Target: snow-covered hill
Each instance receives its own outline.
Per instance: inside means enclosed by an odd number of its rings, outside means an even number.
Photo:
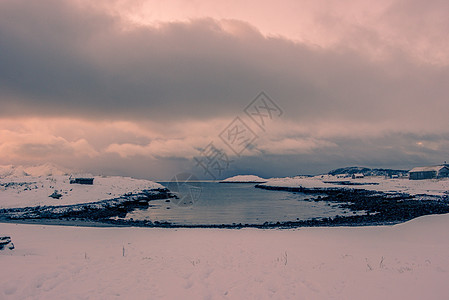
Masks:
[[[363,167],[359,167],[356,166],[352,167],[346,167],[333,170],[328,172],[329,175],[348,175],[350,176],[354,174],[362,174],[365,176],[387,176],[392,177],[390,176],[395,175],[401,177],[407,177],[408,175],[408,170],[387,169],[383,169],[375,168],[374,169]]]
[[[267,181],[268,180],[255,175],[238,175],[236,176],[230,177],[221,181],[223,183],[263,183]]]
[[[14,208],[44,206],[55,206],[72,205],[84,203],[90,203],[119,197],[126,194],[137,193],[143,190],[147,190],[164,188],[162,185],[148,180],[141,180],[125,177],[113,176],[115,177],[95,176],[93,185],[70,184],[69,175],[57,168],[49,165],[26,168],[10,166],[4,166],[0,168],[0,208]],[[62,196],[59,199],[48,197],[53,194],[58,194]]]

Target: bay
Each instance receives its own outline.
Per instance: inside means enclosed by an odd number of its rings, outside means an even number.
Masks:
[[[166,222],[179,225],[210,225],[257,224],[282,222],[325,218],[330,217],[352,215],[351,211],[339,207],[337,203],[322,201],[313,201],[318,195],[280,191],[265,190],[256,188],[254,183],[228,183],[206,182],[194,182],[182,187],[177,188],[166,182],[159,182],[178,193],[179,199],[161,200],[154,200],[150,202],[150,207],[143,209],[137,209],[127,214],[126,219]]]

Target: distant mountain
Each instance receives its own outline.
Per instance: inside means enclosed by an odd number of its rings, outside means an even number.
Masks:
[[[350,175],[358,173],[360,173],[366,176],[390,176],[394,175],[401,176],[405,176],[408,174],[408,170],[383,169],[373,168],[375,169],[369,169],[371,168],[352,166],[354,167],[346,167],[333,170],[327,173],[330,175],[341,175],[346,174]]]
[[[43,165],[31,166],[26,166],[4,165],[0,165],[0,178],[31,176],[35,177],[42,176],[46,176],[65,175],[71,173],[71,172],[51,163],[41,164]]]

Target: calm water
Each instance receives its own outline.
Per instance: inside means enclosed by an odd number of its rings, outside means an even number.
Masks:
[[[262,224],[266,222],[279,222],[303,220],[318,218],[349,215],[353,212],[339,208],[336,204],[322,201],[317,202],[309,200],[317,196],[280,191],[271,191],[254,188],[255,184],[239,183],[235,184],[231,183],[203,182],[199,183],[193,183],[186,188],[179,188],[180,200],[156,200],[150,202],[151,206],[146,209],[140,209],[130,213],[125,217],[137,220],[164,221],[175,224],[200,225],[227,224]],[[176,187],[171,186],[166,182],[160,182],[172,191],[178,191]]]

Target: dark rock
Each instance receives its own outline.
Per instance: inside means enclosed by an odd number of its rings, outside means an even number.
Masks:
[[[48,196],[55,199],[60,199],[62,196],[63,195],[59,193],[55,190],[51,195]]]
[[[11,237],[7,236],[0,236],[0,250],[9,249],[9,250],[13,250],[15,248],[14,245],[11,240]]]

